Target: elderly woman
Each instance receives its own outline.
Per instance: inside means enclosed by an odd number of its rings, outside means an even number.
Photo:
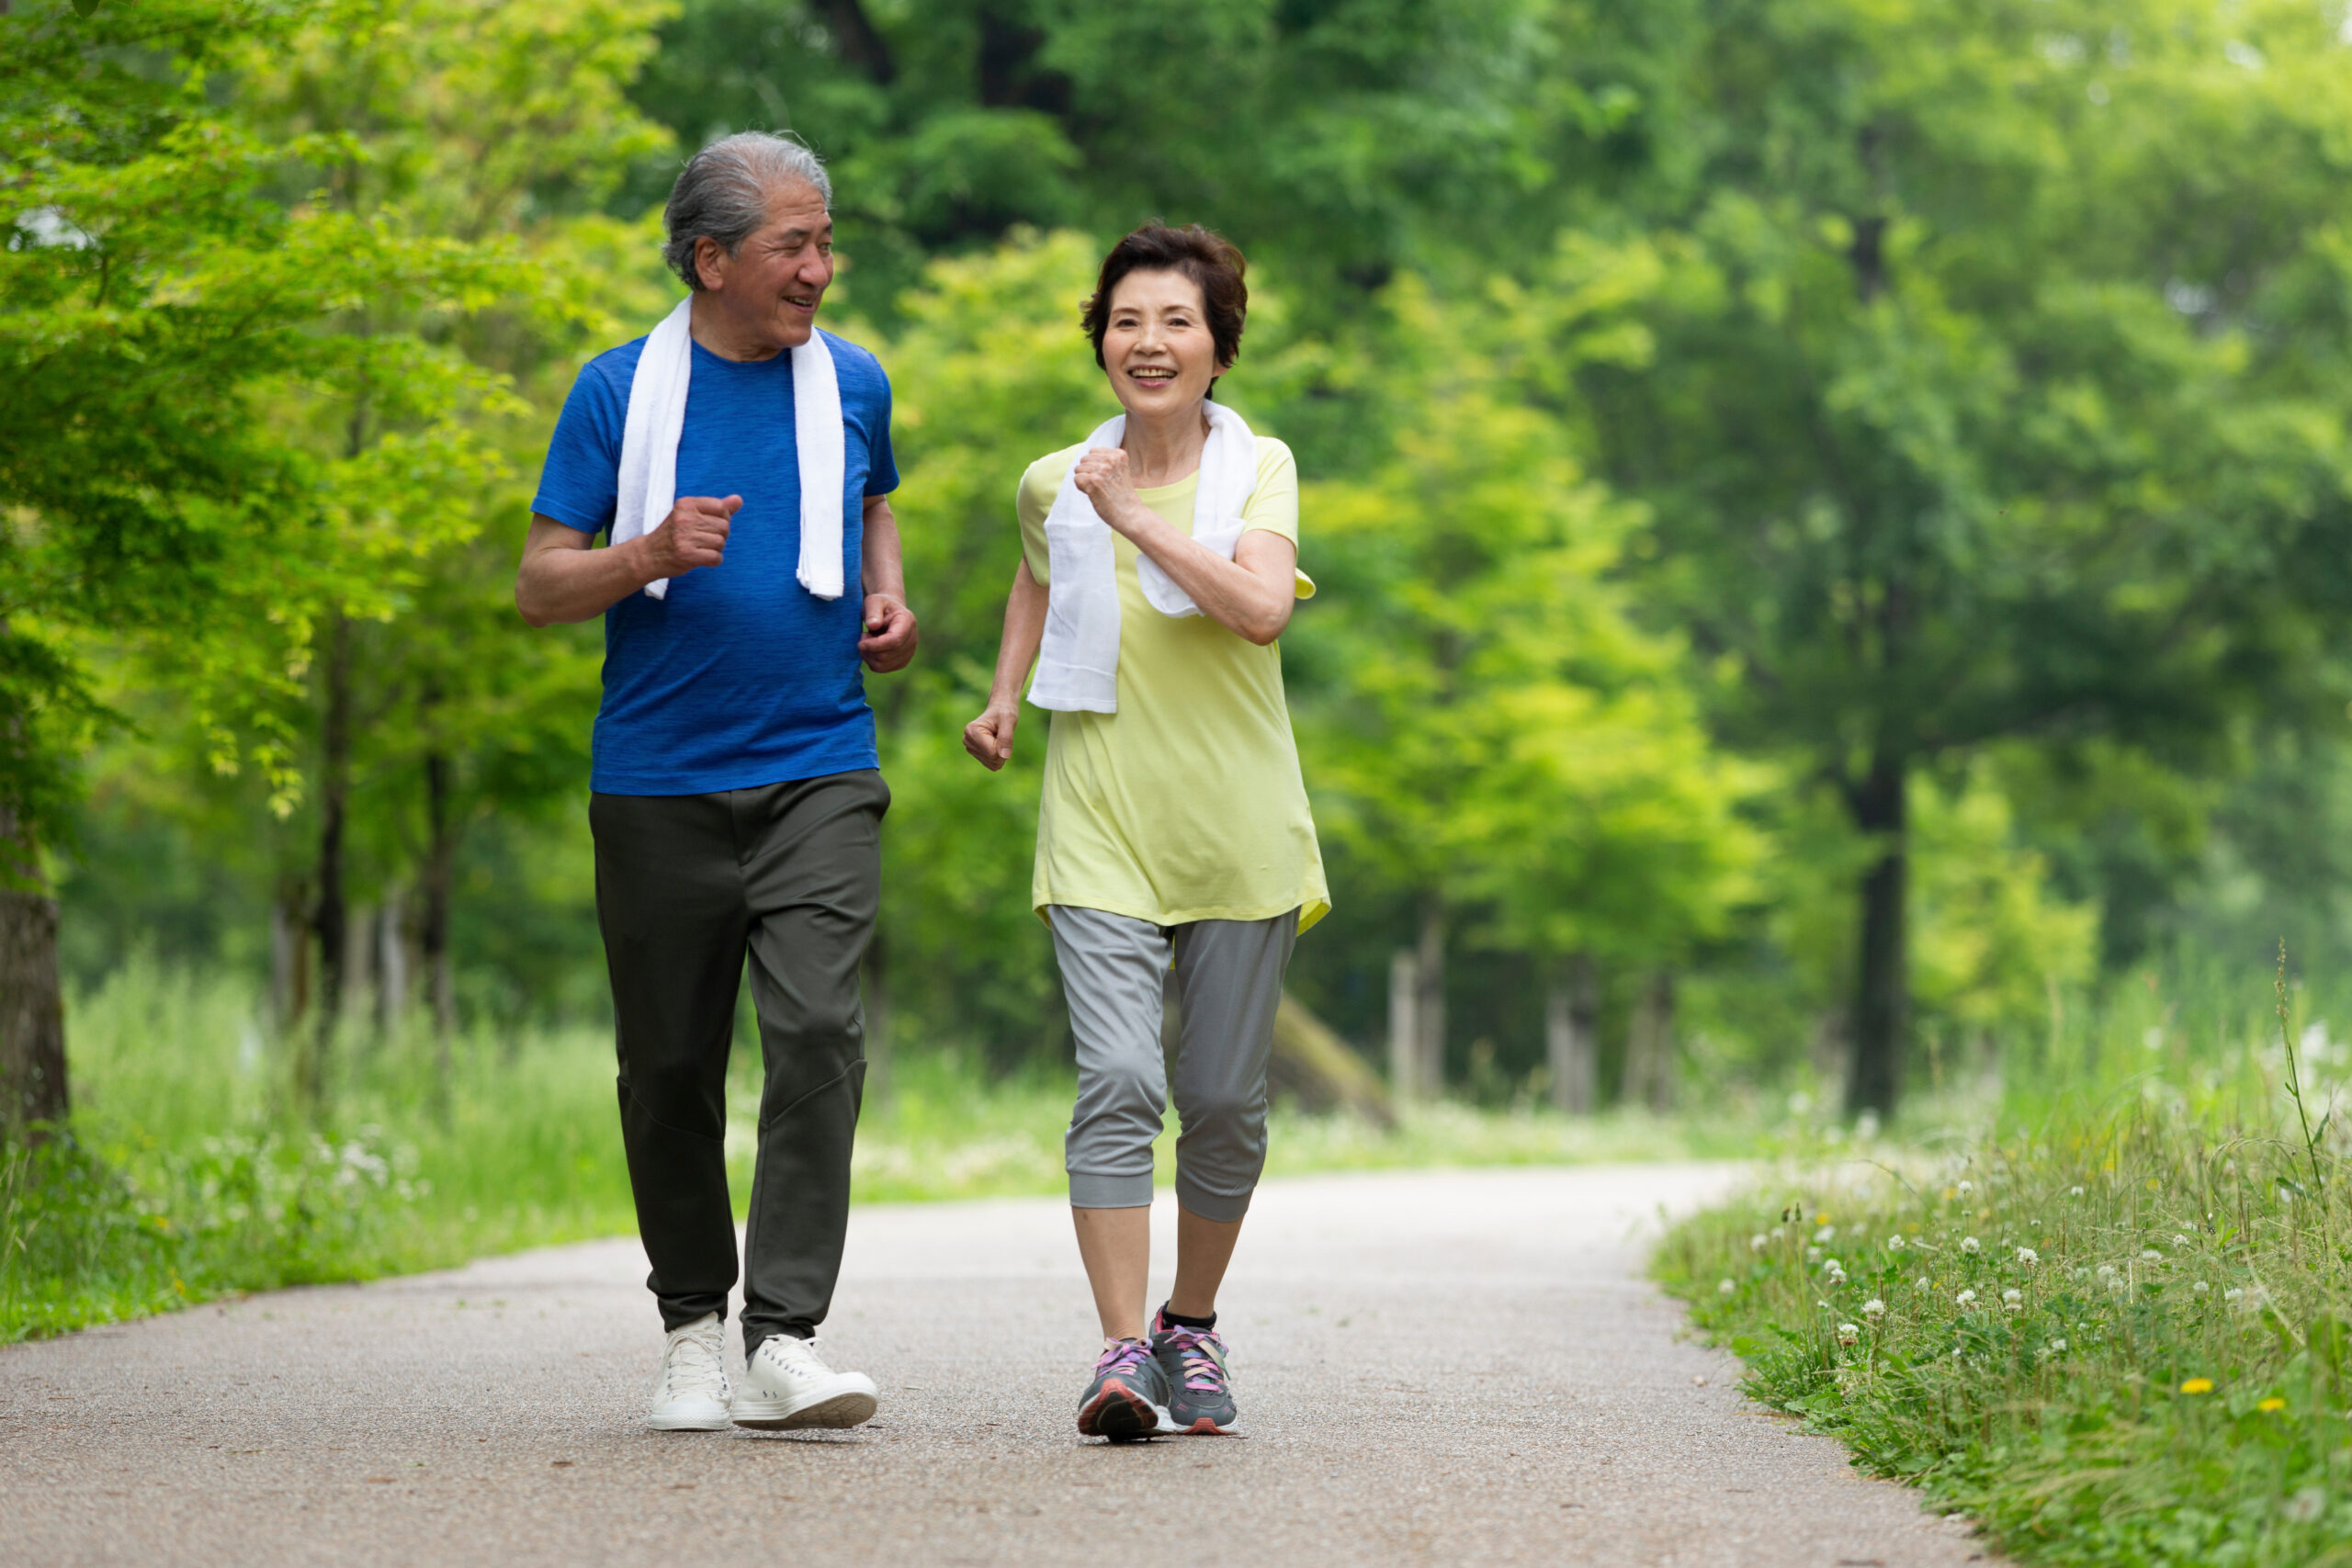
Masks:
[[[1114,1439],[1229,1429],[1236,1419],[1216,1300],[1266,1155],[1267,1065],[1284,971],[1297,933],[1329,910],[1325,879],[1288,718],[1277,639],[1312,583],[1296,570],[1297,480],[1291,453],[1213,400],[1214,383],[1238,358],[1247,309],[1243,255],[1213,232],[1151,225],[1126,236],[1107,256],[1082,321],[1125,415],[1028,468],[1016,495],[1023,543],[987,710],[966,728],[967,750],[993,771],[1012,757],[1022,676],[1037,663],[1030,701],[1053,711],[1035,858],[1033,903],[1051,927],[1076,1038],[1080,1086],[1066,1145],[1074,1222],[1105,1341],[1078,1414],[1080,1433]],[[1182,1027],[1176,1060],[1178,1258],[1172,1292],[1146,1325],[1154,1138],[1164,1116],[1163,987],[1172,967]]]

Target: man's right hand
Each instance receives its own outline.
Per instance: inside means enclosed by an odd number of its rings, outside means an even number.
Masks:
[[[679,497],[661,525],[641,537],[642,558],[650,580],[678,577],[693,570],[722,564],[732,515],[744,504],[740,494],[723,498]]]
[[[1017,705],[993,702],[984,713],[967,726],[964,734],[964,742],[968,752],[992,772],[1001,770],[1011,758],[1018,718]]]

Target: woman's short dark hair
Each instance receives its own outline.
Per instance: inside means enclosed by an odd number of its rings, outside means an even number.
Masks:
[[[1141,271],[1174,271],[1190,277],[1201,289],[1218,366],[1226,368],[1238,359],[1247,313],[1246,260],[1239,249],[1223,237],[1196,224],[1176,229],[1156,221],[1136,229],[1115,244],[1102,263],[1095,293],[1084,303],[1081,325],[1091,340],[1098,367],[1105,367],[1103,344],[1110,320],[1112,299],[1117,284],[1131,273]]]

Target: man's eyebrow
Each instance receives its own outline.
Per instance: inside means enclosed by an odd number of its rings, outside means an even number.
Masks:
[[[795,228],[785,231],[778,238],[778,243],[794,244],[804,243],[819,231],[803,228]],[[829,236],[833,226],[829,221],[822,226],[822,231]]]

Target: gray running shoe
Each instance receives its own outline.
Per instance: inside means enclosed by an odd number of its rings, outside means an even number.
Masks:
[[[1110,1344],[1100,1357],[1078,1414],[1078,1428],[1082,1436],[1105,1438],[1114,1442],[1146,1439],[1167,1427],[1168,1381],[1154,1354],[1152,1344],[1142,1339],[1121,1339]]]
[[[1227,1348],[1215,1331],[1193,1329],[1169,1323],[1156,1314],[1151,1349],[1169,1384],[1168,1403],[1173,1426],[1182,1433],[1213,1435],[1231,1430],[1238,1419],[1226,1364]]]

